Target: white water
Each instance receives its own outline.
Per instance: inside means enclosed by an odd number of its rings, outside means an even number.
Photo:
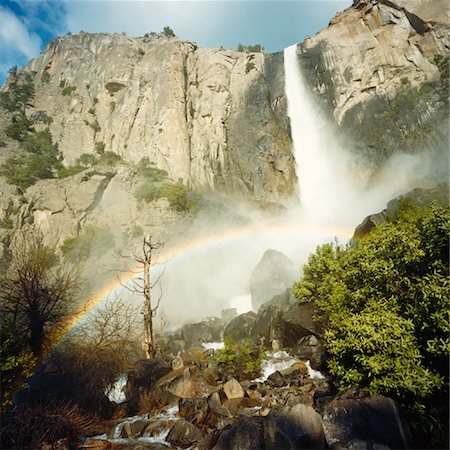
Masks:
[[[127,381],[127,374],[123,374],[118,377],[112,388],[107,394],[109,400],[114,403],[119,404],[124,403],[126,400],[126,396],[124,391]]]
[[[429,152],[414,156],[398,153],[389,159],[379,171],[376,180],[372,180],[372,186],[368,187],[370,173],[362,162],[358,165],[352,155],[346,151],[336,137],[336,133],[320,112],[303,78],[297,56],[297,45],[284,49],[285,86],[288,114],[290,122],[299,187],[302,220],[318,226],[343,227],[355,228],[367,215],[381,211],[389,200],[416,187],[430,187],[437,183],[429,178],[433,171],[433,163]]]
[[[302,361],[294,357],[285,351],[270,351],[266,353],[266,358],[263,360],[261,368],[261,376],[253,381],[263,382],[267,380],[269,376],[277,371],[282,371],[289,368],[294,364]],[[310,378],[315,379],[325,378],[320,372],[311,368],[309,360],[305,362],[308,369],[308,374]]]

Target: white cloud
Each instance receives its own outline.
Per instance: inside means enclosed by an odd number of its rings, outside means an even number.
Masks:
[[[7,49],[6,54],[7,56],[17,51],[22,55],[29,59],[37,55],[40,51],[42,43],[41,39],[38,34],[29,31],[23,21],[6,8],[0,7],[0,47],[3,49]],[[2,65],[4,64],[4,50],[2,50],[2,55],[0,60]]]

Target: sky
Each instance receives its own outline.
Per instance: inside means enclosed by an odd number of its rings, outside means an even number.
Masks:
[[[342,10],[351,5],[352,0],[315,0],[271,1],[249,0],[245,1],[227,0],[182,1],[168,0],[153,1],[141,0],[0,0],[0,84],[4,81],[9,69],[15,65],[22,67],[31,59],[37,56],[51,39],[69,32],[75,34],[82,30],[86,32],[124,32],[131,36],[141,36],[150,31],[160,32],[166,26],[170,26],[180,39],[196,42],[200,47],[213,47],[236,48],[239,42],[245,45],[262,44],[267,52],[279,51],[288,46],[302,41],[308,35],[312,36],[327,25],[336,12]]]

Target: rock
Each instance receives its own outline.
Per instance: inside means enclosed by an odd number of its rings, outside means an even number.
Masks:
[[[314,321],[314,315],[315,307],[314,303],[290,303],[285,293],[285,300],[282,304],[279,300],[281,296],[274,298],[274,303],[270,302],[266,303],[260,310],[252,329],[252,336],[256,341],[263,342],[267,348],[273,348],[274,344],[285,347],[294,347],[299,352],[300,342],[305,345],[313,343],[304,353],[310,355],[314,360],[315,365],[323,360],[324,354],[324,346],[313,340],[322,334],[322,328],[321,324]],[[307,336],[310,341],[301,340]],[[309,353],[305,352],[309,349]]]
[[[312,368],[316,370],[322,369],[325,367],[326,357],[326,351],[322,340],[317,338],[315,335],[308,335],[300,338],[297,343],[293,347],[291,353],[299,359],[305,361],[309,360]]]
[[[250,279],[250,290],[252,298],[252,309],[257,312],[261,305],[270,300],[276,295],[281,293],[292,286],[293,282],[299,278],[299,273],[295,269],[293,262],[287,256],[280,252],[275,250],[267,250],[258,264],[252,273]]]
[[[125,393],[129,407],[132,411],[136,409],[139,401],[139,397],[143,392],[148,391],[152,388],[157,380],[166,374],[170,372],[171,368],[167,362],[158,358],[150,360],[142,360],[137,363],[137,367],[133,371],[128,373]]]
[[[140,396],[139,403],[139,411],[142,413],[150,413],[164,408],[165,407],[173,405],[178,402],[179,397],[165,390],[153,389],[150,392],[146,391]]]
[[[143,436],[148,437],[152,437],[161,435],[163,433],[173,426],[173,421],[169,420],[157,420],[155,421],[151,421],[147,427],[145,429],[143,433]]]
[[[253,70],[247,71],[248,53],[229,50],[201,49],[191,42],[156,37],[147,39],[105,33],[91,34],[82,32],[77,35],[65,36],[52,40],[41,54],[28,64],[27,69],[35,74],[36,92],[35,111],[45,110],[53,120],[50,129],[64,156],[65,163],[72,163],[83,153],[93,153],[95,141],[105,142],[106,149],[122,155],[129,162],[135,163],[148,156],[159,168],[167,170],[173,181],[181,178],[193,185],[232,192],[259,200],[277,201],[285,199],[294,192],[295,176],[284,93],[283,54],[252,53]],[[69,96],[63,96],[60,81],[77,89]],[[51,78],[44,84],[40,78],[45,71]],[[99,126],[95,133],[91,125],[95,120]]]
[[[187,421],[185,420],[178,420],[174,425],[167,436],[166,440],[176,447],[184,448],[188,448],[194,445],[199,440],[203,437],[202,432],[196,427]]]
[[[183,368],[184,364],[183,359],[178,355],[173,359],[171,364],[172,368],[172,370],[177,370]]]
[[[144,420],[138,420],[131,422],[124,422],[120,436],[120,437],[128,439],[133,439],[141,436],[146,428],[149,424],[149,420],[142,419]]]
[[[230,449],[260,449],[264,448],[283,449],[291,448],[296,449],[316,449],[325,448],[325,442],[320,415],[308,406],[300,404],[291,407],[283,408],[277,411],[272,411],[265,417],[242,417],[221,433],[214,448],[215,450]]]
[[[369,165],[369,171],[380,166],[383,160],[396,152],[405,151],[409,153],[421,150],[424,146],[433,151],[431,158],[448,167],[448,113],[446,94],[439,91],[441,84],[448,85],[448,81],[442,77],[435,59],[436,55],[446,55],[450,38],[448,26],[437,23],[431,28],[423,19],[410,11],[410,8],[424,14],[433,11],[428,17],[438,17],[437,8],[443,5],[443,0],[436,2],[415,2],[400,0],[406,9],[398,7],[395,2],[363,0],[335,16],[328,28],[322,30],[299,46],[299,60],[304,77],[320,105],[339,127],[350,144],[365,160],[365,170]],[[425,93],[419,89],[426,84],[434,85],[436,91]],[[448,22],[448,17],[440,14],[439,22]],[[423,131],[431,126],[433,131]],[[395,98],[397,107],[392,103]],[[411,95],[416,97],[411,102]]]
[[[327,443],[330,448],[371,448],[382,445],[392,448],[410,448],[411,440],[409,428],[403,419],[400,411],[395,401],[379,394],[370,395],[359,390],[350,390],[333,398],[323,409],[323,423]],[[367,446],[355,446],[362,443]]]
[[[186,420],[194,425],[198,425],[204,422],[207,416],[208,412],[208,402],[206,398],[183,398],[179,400],[179,415]]]
[[[246,449],[259,449],[266,448],[266,443],[264,439],[264,433],[265,421],[263,417],[242,417],[221,433],[216,444],[213,448],[215,450]]]
[[[171,372],[159,379],[155,386],[156,389],[165,390],[179,397],[183,398],[206,397],[215,387],[210,385],[203,374],[203,371],[197,367],[193,366],[191,367],[185,367]]]
[[[242,398],[245,396],[245,392],[241,385],[239,383],[235,378],[231,378],[224,384],[223,389],[224,392],[228,399]]]
[[[307,406],[303,404],[297,404],[290,407],[286,407],[270,413],[265,420],[265,442],[266,448],[316,449],[325,449],[325,440],[321,417],[311,406]]]
[[[388,218],[393,216],[398,210],[400,200],[404,198],[410,199],[414,203],[420,206],[424,206],[431,203],[433,200],[444,206],[449,204],[449,185],[446,183],[440,183],[440,184],[430,189],[417,188],[388,202],[386,209],[385,209],[379,213],[368,215],[361,224],[359,224],[355,230],[352,240],[356,241],[360,240],[372,230],[376,226],[385,222]]]
[[[215,317],[211,317],[200,322],[191,324],[184,325],[181,330],[181,337],[187,343],[187,347],[198,346],[205,342],[217,342],[222,340],[223,328],[224,326],[223,321]]]
[[[227,338],[231,339],[234,342],[241,340],[251,339],[252,328],[256,320],[257,315],[252,312],[247,312],[236,317],[229,322],[224,331],[224,339]]]

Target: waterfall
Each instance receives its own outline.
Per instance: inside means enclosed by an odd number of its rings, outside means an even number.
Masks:
[[[352,185],[358,182],[349,171],[350,163],[349,156],[339,148],[329,127],[319,111],[303,78],[297,59],[297,46],[293,45],[284,50],[285,85],[288,114],[290,121],[297,175],[299,182],[299,192],[302,209],[306,211],[308,216],[314,216],[322,220],[327,217],[335,217],[343,200],[350,200],[354,195]]]

